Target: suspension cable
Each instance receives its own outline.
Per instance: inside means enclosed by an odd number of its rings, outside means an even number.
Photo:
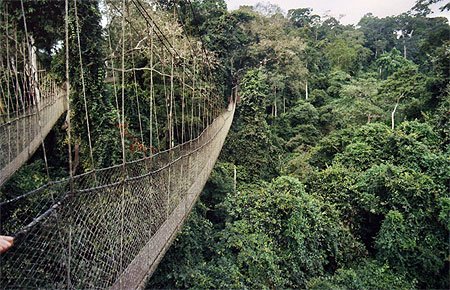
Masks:
[[[50,179],[48,163],[44,139],[42,132],[42,127],[40,110],[41,108],[40,104],[40,100],[38,84],[36,79],[37,77],[36,73],[37,69],[34,64],[32,59],[30,59],[31,64],[30,66],[33,74],[32,79],[34,84],[35,90],[35,99],[37,106],[37,111],[39,130],[43,152],[46,171],[47,181],[50,182]],[[21,0],[21,7],[24,24],[25,33],[26,41],[29,53],[29,58],[33,56],[32,46],[29,41],[29,37],[28,33],[26,20],[23,2],[23,0]]]
[[[137,106],[138,113],[138,117],[140,133],[141,141],[142,145],[144,145],[143,129],[142,125],[141,114],[140,108],[139,99],[137,88],[137,82],[135,70],[133,70],[134,85],[134,89]],[[132,63],[133,67],[135,67],[134,56],[134,54],[132,54]],[[145,155],[145,152],[144,153]]]
[[[125,152],[124,141],[124,135],[122,131],[122,130],[126,129],[121,125],[121,121],[119,105],[118,98],[116,80],[115,72],[114,67],[114,60],[112,59],[111,58],[112,70],[113,84],[115,101],[117,117],[118,126],[121,140],[122,153],[124,156]],[[112,52],[111,33],[110,29],[108,26],[108,40],[110,49]]]
[[[164,43],[164,41],[165,40],[168,44],[172,49],[175,54],[181,59],[181,57],[164,34],[156,23],[147,11],[143,6],[140,1],[141,0],[131,0],[135,5],[140,13],[144,18],[146,21],[147,22],[148,22],[147,17],[151,20],[150,21],[155,25],[151,28],[156,27],[159,32],[164,40],[163,40],[160,38],[162,37],[157,34],[161,41],[169,52],[171,52],[170,51]],[[142,10],[145,14],[145,16],[142,12]]]
[[[150,146],[150,156],[154,155],[153,154],[153,123],[152,117],[153,111],[153,70],[151,70],[150,73],[150,114],[149,118],[150,128],[150,134],[149,138]],[[150,66],[153,67],[153,29],[151,29],[150,32],[151,41],[150,56]]]
[[[66,77],[66,89],[67,111],[67,116],[66,120],[68,129],[67,128],[68,142],[69,164],[69,169],[70,183],[71,191],[73,191],[73,178],[72,165],[71,132],[71,119],[70,98],[69,75],[69,31],[68,33],[69,27],[69,22],[68,1],[70,0],[65,0],[65,55],[65,65],[66,73],[65,71]]]
[[[76,25],[76,32],[78,45],[79,59],[81,76],[83,95],[85,112],[86,122],[88,137],[90,160],[92,164],[92,167],[95,168],[95,166],[93,156],[93,150],[92,146],[90,130],[90,126],[88,110],[85,85],[84,72],[82,58],[80,39],[80,30],[77,9],[77,0],[74,0],[75,15]]]

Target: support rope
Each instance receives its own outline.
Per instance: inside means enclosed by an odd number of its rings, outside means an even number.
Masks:
[[[226,112],[218,117],[214,114],[216,104],[210,91],[214,86],[208,83],[206,58],[202,55],[199,42],[190,41],[186,28],[184,38],[178,25],[168,28],[179,16],[175,9],[173,18],[168,15],[156,18],[146,2],[131,0],[134,5],[129,6],[126,0],[121,1],[121,8],[115,23],[108,27],[108,44],[111,55],[106,59],[111,68],[122,147],[122,163],[107,168],[95,169],[90,127],[80,36],[81,30],[77,8],[77,0],[74,0],[77,44],[92,168],[89,172],[75,176],[71,174],[67,180],[52,182],[34,191],[0,203],[2,209],[11,209],[23,203],[33,205],[29,209],[30,214],[20,216],[21,220],[12,222],[8,217],[8,233],[15,233],[17,242],[15,248],[4,254],[6,280],[0,276],[0,287],[17,286],[32,288],[108,288],[118,284],[124,288],[127,272],[149,243],[178,208],[184,208],[183,221],[206,180],[223,143],[232,119],[233,112]],[[133,154],[125,151],[125,114],[129,107],[133,110],[135,105],[125,104],[126,97],[125,76],[132,80],[139,120],[139,128],[142,144],[144,140],[143,115],[149,116],[150,154],[145,154],[145,158],[132,161]],[[148,70],[150,75],[149,98],[142,98],[138,70]],[[68,0],[66,0],[66,87],[67,99],[69,94],[68,39]],[[17,90],[33,90],[24,73]],[[121,75],[121,104],[118,97],[116,78],[117,70]],[[16,98],[17,108],[30,106],[29,100]],[[159,153],[153,154],[153,142],[158,144]],[[149,67],[137,68],[143,61],[150,62]],[[120,54],[120,69],[115,67],[114,62]],[[134,23],[128,21],[136,15],[143,16]],[[68,133],[70,157],[71,153],[70,127]],[[14,211],[5,213],[6,217],[15,215]],[[166,151],[159,142],[167,143]],[[70,124],[70,107],[67,119]],[[120,40],[113,45],[112,39]],[[176,231],[168,234],[175,237]],[[168,21],[169,25],[159,24]]]
[[[76,32],[78,47],[79,59],[81,78],[84,104],[86,123],[88,139],[90,160],[92,165],[92,168],[95,168],[95,165],[93,155],[93,150],[91,138],[90,125],[88,109],[87,103],[86,92],[84,73],[82,57],[81,49],[80,36],[80,31],[78,15],[77,8],[77,0],[74,0],[75,16],[76,28]]]
[[[43,152],[43,156],[45,164],[46,174],[47,178],[47,182],[50,182],[50,177],[47,157],[44,139],[42,132],[42,126],[40,110],[41,104],[40,102],[39,89],[35,87],[39,85],[36,80],[37,77],[36,74],[37,68],[35,67],[35,63],[33,63],[33,50],[32,46],[34,43],[30,44],[30,37],[28,33],[26,19],[24,9],[23,0],[21,0],[21,8],[24,25],[26,41],[29,53],[30,61],[30,67],[32,74],[31,80],[34,85],[30,86],[35,88],[33,96],[37,105],[36,110],[38,119],[39,135],[40,133],[41,144]]]

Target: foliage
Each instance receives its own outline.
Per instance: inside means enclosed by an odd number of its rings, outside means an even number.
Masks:
[[[365,41],[363,32],[358,31],[345,31],[345,32],[327,45],[326,50],[326,55],[330,60],[335,69],[343,71],[351,74],[355,74],[366,61],[366,60],[370,54],[370,50],[369,50],[363,46]]]
[[[166,275],[167,279],[160,279],[153,287],[246,288],[373,289],[448,288],[448,281],[443,278],[448,270],[448,187],[450,167],[448,152],[448,45],[442,37],[448,27],[440,18],[433,19],[407,14],[383,18],[365,14],[357,28],[340,24],[335,18],[320,18],[308,8],[292,9],[285,18],[276,6],[241,7],[236,13],[247,18],[238,25],[239,45],[247,45],[232,56],[233,71],[246,70],[240,86],[242,99],[222,157],[229,162],[218,166],[202,198],[205,209],[201,216],[195,214],[195,219],[213,222],[206,228],[208,239],[189,237],[189,242],[195,244],[204,243],[197,249],[188,249],[193,262],[175,260],[186,255],[185,249],[176,244],[167,263],[175,263],[156,276]],[[270,179],[278,175],[274,152],[276,149],[282,172],[297,178],[279,177],[268,183]],[[231,193],[231,178],[234,165],[237,170],[237,193]],[[394,106],[396,111],[394,131],[389,125]],[[306,99],[306,79],[309,95]]]
[[[95,165],[90,163],[74,6],[74,1],[69,6],[71,87],[73,136],[81,148],[81,167],[78,172],[122,162],[120,127],[125,130],[125,153],[128,160],[144,157],[148,150],[158,150],[181,143],[205,127],[204,104],[199,89],[181,105],[187,92],[185,86],[175,85],[170,95],[168,72],[173,59],[176,79],[189,75],[180,63],[189,66],[208,55],[210,67],[199,64],[191,80],[197,88],[214,88],[222,102],[235,92],[240,98],[233,125],[220,158],[191,216],[152,278],[149,288],[240,288],[378,289],[448,288],[450,203],[448,196],[450,177],[450,114],[449,25],[445,18],[428,18],[429,5],[440,1],[418,0],[410,12],[383,18],[366,13],[357,26],[343,25],[334,17],[314,15],[312,8],[292,9],[285,16],[277,5],[259,4],[228,12],[224,0],[172,1],[160,0],[143,4],[182,57],[173,57],[155,37],[151,47],[147,34],[149,26],[134,5],[127,6],[126,49],[132,53],[125,58],[124,68],[151,67],[151,56],[163,60],[156,68],[161,74],[140,71],[124,74],[125,124],[117,119],[122,101],[116,101],[117,86],[110,82],[105,85],[105,65],[112,67],[121,45],[121,19],[111,5],[106,11],[108,26],[101,28],[100,1],[76,1],[87,102]],[[65,79],[65,52],[56,45],[63,37],[63,2],[36,0],[23,2],[29,31],[34,38],[41,57],[63,83]],[[46,182],[43,163],[36,157],[3,188],[2,197],[10,198]],[[67,168],[65,134],[58,130],[45,142],[58,145],[49,150],[51,179],[67,175],[61,168]],[[13,32],[15,22],[21,40],[24,32],[20,2],[9,1],[7,12],[11,20],[7,27]],[[168,133],[169,117],[156,120],[149,116],[167,116],[169,98],[174,98],[173,137]],[[153,133],[140,136],[140,126],[156,128]],[[193,46],[187,48],[183,34],[188,30]],[[29,200],[16,214],[32,211]],[[0,72],[2,86],[10,81],[2,68]],[[180,116],[186,108],[194,108],[192,116]],[[106,30],[113,47],[105,40]],[[17,227],[13,222],[5,227]]]
[[[327,121],[335,128],[340,128],[351,127],[370,123],[374,121],[386,119],[387,115],[383,110],[383,106],[378,97],[378,88],[380,83],[373,74],[371,75],[365,75],[359,78],[354,78],[349,82],[337,85],[336,88],[333,88],[339,97],[329,103],[328,107],[332,110],[332,119]],[[330,92],[332,89],[330,86]]]
[[[189,234],[190,238],[184,238],[182,243],[189,242],[189,246],[177,243],[176,249],[171,250],[168,256],[176,254],[177,258],[190,257],[189,261],[179,262],[173,269],[177,270],[167,277],[176,283],[177,287],[211,288],[224,287],[240,288],[303,287],[308,279],[337,267],[364,255],[364,250],[345,227],[340,222],[333,208],[305,192],[301,183],[296,178],[280,177],[263,188],[244,188],[236,194],[229,194],[220,206],[226,209],[225,227],[212,236],[214,240],[206,241],[198,236]],[[182,237],[190,232],[196,224],[205,218],[194,215],[183,232]],[[166,287],[171,284],[158,284],[156,279],[152,287]],[[206,242],[202,248],[193,248],[199,241]],[[178,273],[183,273],[183,278],[177,279]],[[186,272],[188,267],[196,271]],[[189,276],[184,273],[196,273]],[[211,226],[200,229],[205,230]]]
[[[432,12],[428,5],[430,5],[441,2],[443,0],[416,0],[416,4],[413,6],[412,10],[417,11],[418,15],[425,16],[431,13]],[[450,10],[450,4],[448,3],[441,7],[440,8],[441,11],[447,10]]]
[[[315,14],[311,15],[312,9],[310,8],[300,8],[296,9],[293,9],[288,11],[288,13],[287,18],[288,16],[290,22],[297,27],[301,28],[302,27],[312,27],[318,24],[319,19],[320,21],[320,16],[316,15]]]
[[[394,132],[390,133],[389,128],[381,124],[370,124],[361,127],[355,131],[343,130],[339,139],[345,143],[336,144],[329,149],[323,145],[312,149],[310,154],[303,162],[315,164],[329,160],[332,166],[315,172],[311,167],[307,172],[296,169],[294,160],[290,168],[295,175],[302,177],[308,191],[314,192],[336,206],[343,218],[365,243],[371,253],[376,253],[376,258],[383,264],[387,264],[404,275],[410,281],[418,281],[420,287],[445,288],[447,282],[440,278],[446,270],[445,259],[446,246],[445,240],[448,232],[438,220],[440,215],[445,216],[441,210],[448,187],[450,177],[447,172],[450,164],[447,154],[443,153],[439,147],[441,140],[428,124],[416,122],[405,122]],[[331,136],[322,141],[333,142]]]
[[[358,24],[366,39],[365,46],[369,48],[373,53],[373,58],[376,59],[381,54],[388,51],[392,50],[397,42],[395,33],[394,32],[396,29],[396,23],[394,17],[379,18],[370,13],[368,13],[362,17]]]
[[[383,289],[387,290],[394,289],[416,289],[416,283],[408,281],[404,276],[401,276],[391,270],[388,265],[384,265],[380,266],[376,261],[368,260],[356,267],[347,269],[338,269],[333,276],[316,278],[310,280],[307,285],[307,289]]]
[[[380,74],[385,75],[383,76],[388,76],[395,72],[400,68],[406,65],[411,64],[411,62],[407,60],[402,57],[400,51],[398,50],[394,47],[390,52],[386,52],[380,55],[380,57],[376,60],[376,64],[379,66],[380,70]]]
[[[62,37],[63,30],[62,29],[65,20],[60,16],[64,14],[64,1],[40,0],[33,0],[31,1],[23,1],[23,5],[27,28],[27,32],[32,36],[35,41],[35,46],[39,49],[44,50],[46,54],[51,54],[58,42]],[[8,14],[15,19],[17,29],[21,32],[25,32],[21,3],[22,1],[5,1],[4,3],[8,10]]]
[[[274,177],[277,171],[275,160],[276,160],[276,151],[271,141],[269,127],[264,117],[264,102],[267,95],[268,88],[264,81],[264,74],[259,70],[248,71],[241,84],[241,87],[243,95],[241,104],[239,110],[240,121],[238,131],[231,133],[226,145],[226,149],[233,156],[240,156],[233,163],[244,166],[247,173],[246,182],[255,181],[259,179],[269,180]]]

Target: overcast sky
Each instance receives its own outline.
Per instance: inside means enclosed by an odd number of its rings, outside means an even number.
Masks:
[[[415,4],[416,0],[269,0],[225,0],[229,10],[233,10],[239,8],[240,5],[254,5],[260,2],[265,3],[269,2],[278,5],[286,12],[290,9],[299,8],[313,8],[313,13],[322,16],[326,14],[331,15],[338,19],[341,15],[345,15],[340,20],[341,23],[346,24],[357,24],[363,15],[370,12],[379,17],[383,17],[397,15],[407,11]],[[439,13],[431,15],[436,17],[437,15],[449,17],[450,12],[440,13],[437,8],[444,5],[446,1],[440,1],[442,2],[432,6],[434,11],[438,11]]]

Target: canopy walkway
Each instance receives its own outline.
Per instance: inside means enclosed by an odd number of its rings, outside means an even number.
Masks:
[[[79,289],[94,288],[133,289],[145,286],[146,279],[151,275],[183,224],[204,186],[219,154],[232,122],[235,107],[232,103],[228,110],[221,115],[195,139],[147,158],[108,168],[89,172],[70,179],[52,183],[17,198],[0,204],[3,214],[18,205],[24,208],[39,205],[35,210],[37,218],[26,217],[27,225],[16,234],[15,246],[1,256],[1,269],[0,288],[72,288]]]
[[[66,109],[66,96],[65,91],[60,90],[52,81],[46,85],[42,84],[40,88],[41,99],[37,102],[33,103],[19,111],[0,116],[0,187],[33,155],[62,114]]]
[[[0,165],[0,187],[21,167],[42,144],[48,184],[27,193],[0,193],[0,235],[14,235],[14,245],[0,256],[0,289],[22,288],[41,289],[89,289],[93,288],[128,289],[143,288],[179,231],[200,194],[217,159],[234,117],[235,103],[231,96],[228,108],[224,110],[223,91],[213,73],[218,69],[218,60],[206,50],[202,42],[191,37],[190,27],[185,27],[188,10],[180,15],[174,7],[173,13],[156,13],[154,1],[123,0],[120,8],[117,1],[105,2],[110,18],[104,33],[108,35],[108,48],[95,44],[92,48],[81,47],[93,42],[82,34],[92,28],[97,13],[83,13],[79,22],[78,8],[96,12],[94,5],[84,1],[65,0],[65,32],[64,47],[57,52],[65,58],[65,76],[56,74],[60,84],[67,84],[64,92],[40,71],[34,39],[28,32],[24,1],[13,14],[20,15],[21,31],[16,18],[5,17],[4,33],[6,41],[0,44]],[[44,139],[66,109],[66,132],[60,142],[68,147],[68,178],[56,181],[51,180]],[[101,48],[107,57],[95,63],[88,54]],[[119,142],[123,160],[117,160]],[[100,163],[99,150],[107,161]],[[115,156],[104,156],[109,150],[114,151]],[[7,4],[3,16],[10,14]]]

